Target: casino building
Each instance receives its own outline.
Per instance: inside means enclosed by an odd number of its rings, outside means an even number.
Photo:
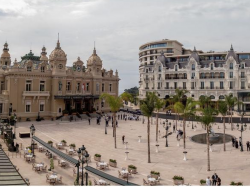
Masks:
[[[68,111],[75,109],[78,111],[85,110],[90,112],[94,110],[101,112],[102,111],[109,111],[109,107],[105,101],[100,101],[99,96],[103,93],[108,93],[117,96],[118,94],[119,80],[118,72],[113,72],[113,70],[108,71],[103,68],[103,64],[101,59],[97,54],[95,47],[93,53],[87,61],[87,67],[85,67],[84,62],[78,57],[71,67],[67,66],[67,55],[61,48],[59,38],[55,48],[47,58],[46,48],[44,46],[40,56],[36,56],[30,51],[29,53],[22,57],[20,63],[16,59],[12,65],[11,62],[11,57],[7,43],[4,44],[3,52],[0,59],[0,80],[1,84],[0,89],[0,117],[7,117],[14,113],[23,121],[27,120],[27,118],[34,120],[38,116],[49,119],[62,115],[63,109]]]
[[[234,50],[232,45],[227,51],[217,52],[212,51],[204,52],[195,48],[193,50],[185,49],[179,41],[165,39],[157,41],[149,42],[144,44],[139,47],[139,59],[140,63],[139,68],[140,76],[139,85],[140,83],[139,94],[139,98],[141,99],[145,98],[147,92],[156,92],[160,98],[168,98],[175,94],[175,89],[185,89],[189,91],[186,97],[192,97],[196,100],[199,100],[199,97],[203,95],[207,96],[211,98],[212,104],[216,105],[218,100],[224,100],[224,96],[231,94],[244,104],[234,107],[239,112],[243,111],[250,116],[250,52],[238,52]]]

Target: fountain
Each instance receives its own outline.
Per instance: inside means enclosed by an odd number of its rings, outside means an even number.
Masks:
[[[215,133],[213,129],[211,127],[209,135],[209,140],[210,144],[221,144],[223,143],[223,139],[224,135],[223,133]],[[191,137],[190,136],[191,141],[198,143],[205,144],[207,143],[207,133],[202,133],[204,134],[198,134]],[[231,141],[233,136],[228,134],[225,134],[225,141],[226,143]]]

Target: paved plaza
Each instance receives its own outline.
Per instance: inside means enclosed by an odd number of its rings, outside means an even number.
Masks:
[[[136,165],[138,173],[129,178],[129,181],[143,186],[143,179],[146,179],[152,170],[160,172],[161,178],[160,185],[173,185],[172,176],[177,175],[183,176],[186,184],[195,185],[199,185],[199,181],[216,172],[222,180],[222,185],[229,185],[231,181],[241,182],[245,185],[250,185],[248,174],[250,173],[250,152],[247,152],[245,142],[250,139],[249,127],[243,132],[244,152],[240,152],[240,149],[236,149],[232,147],[231,142],[226,144],[226,152],[223,151],[223,144],[213,146],[213,152],[211,152],[211,171],[207,173],[207,161],[206,144],[200,144],[192,142],[189,137],[196,134],[205,133],[200,124],[193,123],[197,126],[195,132],[191,127],[191,122],[187,129],[187,140],[186,145],[187,157],[187,161],[183,161],[183,141],[180,142],[180,147],[177,146],[176,133],[172,134],[168,139],[169,147],[165,147],[165,138],[159,139],[159,152],[156,154],[155,125],[151,125],[151,163],[147,163],[147,120],[144,125],[141,121],[129,121],[119,120],[117,131],[117,149],[114,148],[114,141],[112,135],[112,127],[108,126],[108,134],[105,136],[104,120],[103,118],[100,125],[96,125],[96,119],[92,119],[90,126],[86,120],[73,122],[57,121],[27,122],[23,122],[17,123],[17,136],[19,132],[29,132],[29,127],[34,123],[36,130],[36,136],[46,142],[50,140],[54,142],[54,145],[64,139],[68,144],[75,143],[77,149],[84,144],[89,153],[92,161],[89,165],[95,167],[96,164],[93,158],[96,153],[101,154],[101,160],[108,162],[110,158],[117,160],[118,167],[104,171],[118,178],[118,170],[131,164]],[[46,173],[38,173],[32,170],[32,164],[27,163],[23,157],[23,150],[21,150],[22,157],[7,152],[13,164],[17,166],[21,174],[25,178],[29,178],[31,185],[49,185],[46,181]],[[55,162],[55,171],[63,177],[63,185],[74,185],[73,169],[73,164],[64,169],[58,166],[56,159]],[[49,161],[44,152],[40,153],[36,148],[35,152],[36,156],[36,162],[44,162],[49,168]],[[31,138],[19,138],[15,141],[22,144],[22,148],[30,146]],[[238,130],[231,131],[229,123],[225,132],[238,138],[240,134]],[[219,124],[220,130],[217,124],[213,126],[214,131],[222,133],[223,124]],[[165,129],[163,125],[159,125],[161,136],[165,135]],[[125,135],[125,141],[128,142],[128,150],[122,143],[122,136]],[[128,151],[128,160],[125,160],[125,152]],[[141,143],[138,142],[138,136],[142,136]],[[90,179],[96,178],[90,174]],[[173,130],[171,125],[170,131]],[[169,121],[173,124],[173,120]],[[77,154],[73,157],[77,158]]]

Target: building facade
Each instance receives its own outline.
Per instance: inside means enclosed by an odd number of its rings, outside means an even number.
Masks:
[[[223,100],[225,95],[231,94],[239,99],[244,104],[235,107],[235,110],[248,112],[250,115],[250,52],[236,52],[231,45],[230,51],[220,52],[213,52],[215,51],[204,52],[200,50],[191,50],[185,49],[181,43],[175,40],[169,40],[165,39],[163,40],[147,43],[140,47],[139,58],[140,64],[139,69],[140,75],[139,86],[139,98],[141,99],[145,98],[147,92],[156,92],[160,98],[168,98],[175,94],[175,89],[185,89],[189,91],[186,97],[193,97],[196,101],[202,95],[211,97],[211,101]]]
[[[24,120],[28,118],[35,119],[39,112],[40,117],[47,118],[56,117],[62,115],[63,110],[69,111],[75,108],[77,111],[84,110],[91,111],[96,110],[100,112],[109,110],[109,106],[103,101],[99,100],[99,96],[103,93],[108,93],[117,96],[118,94],[119,80],[118,72],[108,71],[104,70],[102,61],[96,52],[94,47],[93,53],[87,61],[87,67],[85,67],[84,62],[78,57],[71,67],[67,66],[67,54],[61,49],[59,39],[55,48],[47,58],[46,48],[44,46],[40,56],[36,56],[30,51],[29,53],[22,57],[19,63],[16,59],[12,65],[7,42],[4,44],[4,48],[0,60],[0,80],[1,84],[0,89],[0,116],[5,117],[15,113],[19,119]]]

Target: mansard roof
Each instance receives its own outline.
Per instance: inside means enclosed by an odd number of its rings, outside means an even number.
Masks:
[[[226,61],[230,56],[233,57],[236,62],[239,63],[239,60],[234,50],[232,44],[231,47],[226,56]]]

